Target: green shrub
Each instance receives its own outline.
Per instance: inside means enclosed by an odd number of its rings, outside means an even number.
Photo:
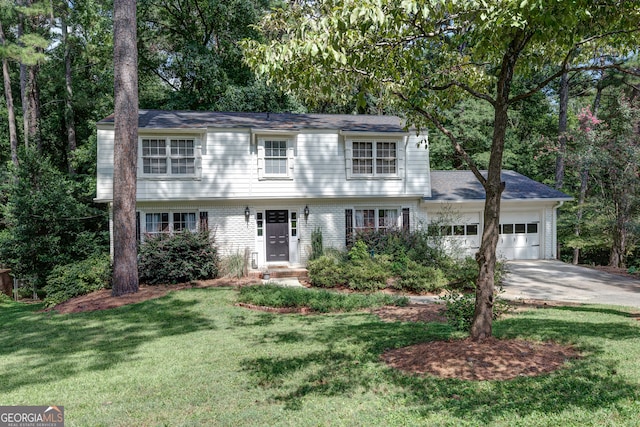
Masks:
[[[446,294],[440,297],[440,300],[444,302],[446,308],[445,315],[449,324],[458,330],[462,331],[469,332],[472,324],[475,308],[475,292],[462,294],[456,291],[448,290]],[[498,295],[503,292],[501,288],[494,293],[493,319],[495,320],[507,313],[510,309],[509,303]]]
[[[478,265],[475,259],[469,257],[458,259],[451,258],[446,261],[442,260],[440,264],[449,281],[449,285],[453,288],[460,289],[474,289],[472,285],[469,287],[470,284],[474,284],[478,275]]]
[[[54,306],[71,298],[89,293],[109,286],[112,272],[110,258],[108,255],[99,255],[74,263],[54,267],[52,271],[47,278],[47,284],[43,287],[46,294],[44,301],[47,307]]]
[[[417,292],[433,292],[441,290],[447,284],[447,280],[443,272],[437,268],[424,266],[414,261],[409,260],[405,268],[398,276],[395,287],[404,291]]]
[[[314,260],[319,258],[323,253],[323,237],[321,228],[318,227],[313,230],[311,236],[311,245],[312,251],[310,256],[310,260]]]
[[[3,293],[0,293],[0,305],[5,304],[9,304],[13,302],[13,299],[9,296]]]
[[[173,283],[179,283],[197,280],[215,278],[218,273],[218,260],[217,251],[207,230],[198,233],[182,232],[171,235],[162,235],[146,238],[140,246],[138,266],[141,282],[150,284]]]
[[[86,182],[70,178],[67,174],[59,171],[51,160],[32,148],[20,149],[20,168],[11,171],[11,178],[3,181],[2,201],[0,208],[2,223],[0,234],[0,260],[9,267],[17,278],[29,280],[39,295],[47,282],[47,278],[55,266],[63,265],[75,260],[83,260],[107,251],[109,242],[108,227],[108,216],[105,209],[97,209],[91,200],[94,196],[90,181]]]
[[[367,256],[366,258],[353,260],[349,263],[345,264],[344,269],[344,273],[346,277],[348,286],[351,289],[361,291],[374,291],[386,288],[388,279],[391,277],[391,264],[388,256],[377,256],[373,257]]]
[[[240,302],[263,306],[279,308],[298,308],[307,307],[318,312],[329,312],[340,311],[344,312],[368,308],[380,307],[387,305],[406,306],[409,302],[408,298],[379,294],[370,294],[366,295],[356,294],[345,294],[324,290],[300,288],[290,288],[272,285],[257,285],[240,288],[239,298]]]
[[[361,240],[357,240],[354,244],[350,249],[348,253],[348,257],[352,262],[365,261],[371,258],[372,254],[370,253],[366,243]]]
[[[331,288],[337,286],[345,285],[346,281],[342,264],[335,256],[329,255],[323,255],[316,259],[309,261],[307,267],[310,281],[315,286],[327,288]]]
[[[410,247],[410,242],[412,238],[412,233],[396,228],[390,228],[392,229],[378,230],[359,231],[356,236],[356,241],[362,241],[371,253],[381,255],[387,255],[394,258],[403,253]]]

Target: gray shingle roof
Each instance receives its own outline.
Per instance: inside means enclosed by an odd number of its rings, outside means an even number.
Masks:
[[[431,181],[432,197],[424,197],[424,201],[452,201],[485,200],[485,190],[470,170],[463,171],[431,171]],[[572,200],[570,196],[511,170],[503,170],[501,175],[505,185],[505,189],[502,195],[502,200]],[[486,178],[486,171],[481,172]]]
[[[313,114],[271,113],[210,112],[206,111],[175,111],[153,110],[139,110],[139,128],[159,129],[168,128],[251,128],[290,131],[298,131],[303,129],[348,131],[355,132],[406,132],[401,118],[394,116]],[[113,124],[115,116],[111,115],[99,122],[99,124]]]

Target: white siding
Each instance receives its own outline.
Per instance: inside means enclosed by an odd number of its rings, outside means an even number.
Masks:
[[[424,145],[417,147],[415,137],[398,137],[398,144],[401,150],[408,150],[398,159],[404,163],[398,166],[399,176],[392,178],[368,179],[347,179],[345,153],[345,138],[336,132],[303,133],[287,136],[296,140],[293,146],[293,163],[290,177],[279,179],[259,179],[257,147],[254,135],[248,130],[238,131],[208,131],[202,144],[201,173],[198,177],[172,178],[148,178],[138,173],[138,201],[199,200],[242,200],[341,197],[408,197],[417,199],[430,193],[428,150]],[[112,199],[113,159],[113,131],[108,129],[98,129],[98,184],[97,199],[105,201]],[[144,130],[140,130],[140,136],[145,136]],[[156,129],[153,135],[159,135]]]
[[[114,131],[108,130],[98,129],[97,136],[98,136],[97,153],[97,189],[96,198],[99,200],[112,200],[113,182],[113,168],[114,156],[113,152],[114,148]]]
[[[552,208],[547,208],[544,212],[544,228],[540,231],[544,233],[544,259],[556,259],[556,240],[557,238],[556,233],[557,227],[556,229],[557,210]]]

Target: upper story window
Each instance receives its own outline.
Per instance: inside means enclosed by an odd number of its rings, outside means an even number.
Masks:
[[[376,174],[381,174],[388,175],[397,173],[397,148],[395,142],[376,142]]]
[[[142,175],[148,175],[192,176],[196,174],[197,147],[196,140],[192,138],[142,138],[141,143],[142,150],[141,154],[142,166]]]
[[[402,150],[399,150],[399,141],[371,140],[354,139],[346,141],[346,146],[347,178],[377,178],[398,177],[401,175],[400,171]]]
[[[257,140],[258,166],[258,173],[259,179],[293,179],[293,168],[295,155],[294,142],[294,137],[262,137]]]
[[[352,169],[354,174],[373,174],[373,160],[374,156],[373,151],[373,142],[353,142],[353,158],[352,160],[353,164]]]
[[[397,175],[397,142],[377,142],[355,141],[353,143],[352,171],[353,175]]]
[[[265,174],[270,175],[287,175],[287,140],[265,140],[264,144],[265,150]]]

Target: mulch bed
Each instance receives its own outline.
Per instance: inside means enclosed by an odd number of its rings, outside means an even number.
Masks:
[[[524,376],[534,376],[558,370],[570,359],[579,357],[578,353],[570,347],[551,342],[537,343],[519,340],[500,340],[493,337],[479,342],[474,342],[469,339],[428,342],[386,351],[380,358],[391,367],[415,374],[427,374],[445,378],[455,378],[465,380],[506,380]]]

